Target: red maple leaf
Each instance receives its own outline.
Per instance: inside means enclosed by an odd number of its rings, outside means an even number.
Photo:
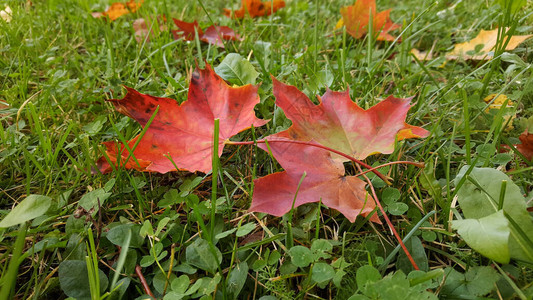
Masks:
[[[394,149],[395,141],[415,137],[425,137],[430,133],[422,128],[410,125],[405,123],[406,114],[410,107],[410,98],[404,99],[390,97],[367,110],[361,108],[349,98],[349,92],[335,92],[328,90],[325,95],[319,98],[320,104],[316,105],[303,93],[295,87],[281,83],[273,77],[273,92],[276,98],[276,103],[293,123],[290,128],[267,138],[273,155],[284,168],[285,172],[272,174],[256,180],[251,210],[280,215],[290,210],[298,183],[304,171],[308,174],[298,194],[295,207],[304,203],[322,201],[327,205],[340,211],[353,222],[359,213],[365,215],[375,207],[374,202],[364,188],[366,183],[352,176],[344,176],[343,162],[348,160],[336,154],[325,155],[317,150],[307,150],[302,142],[321,145],[349,155],[357,159],[363,159],[374,153],[391,153]],[[289,146],[290,141],[301,142]],[[379,221],[373,216],[372,221]]]
[[[519,144],[515,145],[518,151],[523,154],[526,159],[530,161],[533,159],[533,134],[529,133],[526,129],[519,137],[521,144]]]
[[[281,83],[273,77],[273,92],[276,98],[276,103],[293,123],[288,130],[272,135],[271,139],[278,137],[302,141],[312,141],[339,151],[361,160],[374,153],[382,153],[387,154],[393,152],[395,140],[402,140],[408,138],[425,137],[429,134],[425,129],[404,123],[407,113],[411,106],[409,101],[413,98],[396,98],[391,96],[367,110],[362,109],[350,99],[348,90],[343,92],[335,92],[328,89],[322,97],[318,97],[320,102],[317,106],[303,93],[295,87]]]
[[[342,21],[346,27],[346,31],[355,38],[360,38],[367,34],[369,30],[368,27],[370,19],[370,12],[372,15],[372,27],[373,33],[380,31],[377,40],[394,41],[396,38],[388,33],[388,32],[402,27],[401,26],[392,22],[389,17],[391,9],[379,12],[376,12],[376,7],[375,0],[357,0],[353,5],[341,8]]]
[[[285,3],[284,0],[273,0],[273,5],[271,1],[263,2],[260,0],[242,0],[242,4],[240,9],[233,11],[230,9],[224,9],[224,13],[227,17],[240,18],[244,18],[247,13],[252,17],[258,17],[270,15],[273,12],[275,12],[281,8],[285,7]]]
[[[217,26],[213,25],[209,27],[204,31],[198,25],[197,20],[191,23],[182,21],[177,19],[173,19],[174,23],[179,27],[179,30],[172,30],[173,35],[175,39],[184,38],[185,40],[192,41],[195,39],[195,29],[198,33],[198,36],[200,40],[205,42],[211,44],[224,48],[223,40],[242,40],[240,36],[234,32],[234,30],[229,27],[225,26]]]
[[[290,211],[294,197],[297,192],[297,196],[294,207],[307,203],[322,201],[323,204],[342,213],[348,219],[353,223],[359,214],[366,216],[375,209],[375,201],[365,190],[366,183],[355,176],[345,176],[343,163],[333,159],[329,151],[311,146],[302,144],[280,142],[281,138],[268,144],[272,154],[285,170],[254,180],[254,190],[252,204],[249,211],[265,212],[277,216],[281,216]],[[372,216],[370,220],[380,223],[377,213]],[[306,176],[298,190],[297,188],[304,172],[306,172]],[[268,151],[266,144],[258,144],[263,150]]]
[[[222,153],[225,140],[252,126],[263,126],[267,121],[256,118],[254,112],[254,106],[260,101],[257,92],[257,86],[249,85],[238,87],[231,87],[206,64],[206,69],[196,69],[192,76],[187,100],[180,105],[173,99],[156,97],[139,93],[133,89],[127,88],[128,92],[123,99],[114,99],[110,100],[119,112],[133,118],[144,127],[159,106],[158,112],[133,153],[139,164],[131,158],[126,161],[130,154],[124,145],[113,142],[105,142],[106,153],[111,163],[116,165],[119,159],[124,168],[132,168],[142,171],[150,171],[164,173],[175,170],[175,163],[179,169],[208,173],[211,169],[212,159],[214,119],[219,119],[219,157]],[[112,169],[105,157],[101,157],[97,163],[101,172],[106,173]],[[131,150],[138,138],[138,136],[127,142]]]

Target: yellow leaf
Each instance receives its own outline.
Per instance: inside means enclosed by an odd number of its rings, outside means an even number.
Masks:
[[[457,59],[459,58],[477,60],[487,60],[493,58],[493,53],[488,53],[493,50],[496,45],[498,37],[498,29],[493,30],[481,30],[479,34],[474,38],[467,42],[456,44],[454,49],[446,55],[446,59]],[[533,36],[533,35],[522,35],[520,36],[512,36],[509,41],[505,49],[506,50],[512,50],[527,39]],[[471,51],[475,51],[479,44],[483,46],[478,53],[481,54],[467,54]],[[507,33],[508,28],[504,29]]]
[[[490,103],[488,107],[486,108],[485,112],[488,113],[492,109],[501,109],[505,101],[508,101],[506,105],[506,108],[512,107],[514,104],[506,95],[502,94],[500,94],[497,98],[496,95],[498,94],[491,94],[484,98],[484,102],[489,103]],[[513,124],[513,120],[516,118],[516,114],[507,114],[503,116],[504,120],[504,124],[508,122],[509,119],[511,119],[506,128],[506,130],[510,130],[514,128],[512,124]]]
[[[335,30],[339,29],[344,26],[344,22],[342,18],[337,22],[337,23],[334,29]]]

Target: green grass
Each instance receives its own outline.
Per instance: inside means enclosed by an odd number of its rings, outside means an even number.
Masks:
[[[473,39],[481,29],[509,26],[518,34],[532,34],[533,6],[530,0],[514,15],[488,1],[377,1],[378,11],[390,8],[392,20],[403,25],[401,42],[381,42],[369,37],[358,41],[342,31],[333,32],[341,7],[354,3],[346,0],[287,1],[287,6],[271,16],[254,19],[232,20],[222,15],[223,7],[237,8],[240,1],[180,1],[146,0],[139,11],[110,22],[93,18],[90,12],[103,11],[110,1],[68,0],[32,1],[4,0],[0,5],[10,5],[14,18],[9,24],[0,20],[0,101],[10,104],[0,112],[0,219],[29,194],[49,195],[54,201],[46,214],[18,226],[0,229],[0,270],[2,285],[0,299],[64,299],[68,279],[86,283],[86,287],[67,287],[81,293],[79,299],[98,299],[107,292],[116,298],[133,299],[147,293],[135,269],[137,265],[157,299],[165,294],[192,291],[187,297],[231,299],[240,291],[238,298],[256,298],[269,294],[280,299],[308,298],[347,299],[355,293],[368,264],[391,276],[376,281],[377,291],[393,284],[406,293],[426,290],[441,297],[454,296],[450,283],[443,282],[443,272],[450,280],[485,267],[474,283],[491,285],[487,291],[479,291],[475,296],[511,298],[533,296],[533,265],[514,260],[507,264],[497,264],[473,250],[451,228],[450,221],[463,218],[455,197],[459,189],[453,180],[464,165],[497,168],[509,174],[532,208],[532,164],[512,150],[508,156],[496,155],[502,144],[515,145],[533,113],[532,38],[510,52],[517,56],[505,56],[486,62],[455,60],[446,62],[444,55],[457,43]],[[398,244],[387,227],[359,218],[352,224],[339,213],[316,203],[301,206],[282,218],[248,212],[254,179],[282,169],[268,153],[248,146],[227,146],[221,159],[216,182],[211,175],[176,172],[161,175],[121,169],[105,175],[96,172],[96,160],[104,154],[103,141],[127,141],[143,130],[132,120],[115,111],[105,100],[124,96],[123,84],[150,95],[186,101],[191,70],[204,61],[216,67],[229,52],[248,58],[258,72],[260,103],[256,108],[257,117],[272,120],[268,125],[241,133],[235,140],[250,141],[286,129],[291,123],[275,105],[270,74],[288,84],[295,85],[313,100],[328,87],[336,92],[349,88],[351,97],[365,109],[390,95],[414,98],[407,122],[430,130],[430,137],[399,142],[393,155],[374,155],[364,161],[373,166],[397,160],[424,162],[426,167],[394,165],[380,170],[393,178],[391,187],[400,192],[396,203],[384,203],[401,237],[412,236],[407,245],[419,264],[442,273],[424,273],[427,278],[419,280],[404,254],[391,255]],[[171,22],[148,42],[136,43],[131,25],[136,17],[152,18],[159,15],[191,22],[196,19],[204,28],[214,23],[231,27],[244,38],[241,42],[226,42],[226,50],[198,42],[174,41],[169,31],[177,28]],[[485,97],[490,94],[506,94],[513,103],[504,110],[486,112]],[[308,247],[314,256],[307,265],[296,267],[291,245]],[[434,60],[418,61],[409,54],[410,49],[433,50]],[[387,187],[378,177],[368,174],[380,197]],[[318,282],[331,269],[339,276],[336,281]],[[66,261],[81,268],[75,272],[59,265]],[[79,209],[82,203],[93,203],[94,211]],[[507,127],[504,113],[516,116]],[[355,172],[354,166],[346,165],[347,173]],[[409,275],[406,279],[397,274],[400,270]],[[394,214],[395,207],[407,208]]]

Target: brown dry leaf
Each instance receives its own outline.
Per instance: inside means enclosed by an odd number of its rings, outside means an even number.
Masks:
[[[118,2],[112,3],[110,7],[104,12],[95,12],[91,15],[96,18],[104,17],[108,17],[112,21],[113,21],[124,15],[136,12],[141,6],[144,0],[140,0],[136,1],[135,0],[131,0],[125,3]]]
[[[459,58],[475,60],[487,60],[493,58],[493,53],[490,53],[496,45],[498,34],[498,28],[493,30],[481,30],[479,34],[474,38],[467,42],[456,44],[454,49],[446,55],[446,58],[450,60]],[[506,50],[512,50],[527,39],[531,38],[533,35],[521,35],[517,36],[512,36],[505,49]],[[483,45],[479,52],[472,54],[468,53],[475,51],[478,45]],[[509,27],[504,30],[507,32]]]
[[[518,150],[521,153],[530,161],[533,159],[533,134],[528,132],[527,128],[519,137],[521,144],[515,145]]]

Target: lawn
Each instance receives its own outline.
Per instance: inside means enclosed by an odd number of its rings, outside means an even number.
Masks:
[[[326,299],[531,299],[533,295],[533,74],[533,2],[526,0],[470,1],[376,0],[377,10],[369,9],[370,0],[288,0],[240,11],[241,1],[203,0],[182,1],[150,0],[122,5],[122,13],[108,10],[113,0],[0,0],[0,299]]]

